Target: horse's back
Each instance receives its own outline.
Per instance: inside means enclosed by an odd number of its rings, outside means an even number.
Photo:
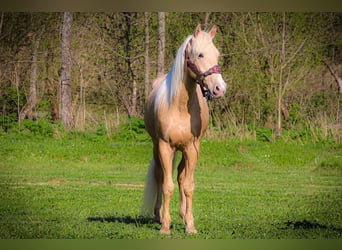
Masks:
[[[144,117],[145,125],[147,131],[150,135],[150,136],[154,137],[155,125],[155,113],[154,115],[155,106],[154,108],[155,103],[154,99],[155,99],[158,89],[165,78],[166,74],[158,77],[153,81],[151,87],[149,95],[147,101],[145,105]]]

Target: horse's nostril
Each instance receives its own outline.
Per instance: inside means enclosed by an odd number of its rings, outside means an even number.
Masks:
[[[214,88],[218,91],[220,91],[220,90],[219,86],[217,86]]]

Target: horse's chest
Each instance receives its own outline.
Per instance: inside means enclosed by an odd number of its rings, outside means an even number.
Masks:
[[[188,114],[190,113],[184,114],[174,112],[166,115],[164,120],[161,124],[161,129],[160,131],[164,140],[168,141],[172,144],[177,146],[186,145],[191,142],[193,142],[194,138],[201,138],[203,131],[203,127],[206,126],[201,118],[200,114]]]

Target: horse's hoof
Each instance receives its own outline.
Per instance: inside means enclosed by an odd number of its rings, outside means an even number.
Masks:
[[[197,234],[197,230],[193,227],[188,228],[187,226],[186,231],[186,233],[189,234]]]
[[[162,227],[159,232],[161,233],[159,234],[165,234],[169,235],[171,232],[169,228],[164,228]]]

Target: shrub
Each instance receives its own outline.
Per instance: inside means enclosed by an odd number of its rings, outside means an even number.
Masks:
[[[139,141],[146,141],[150,140],[150,138],[145,129],[145,127],[144,120],[136,117],[132,117],[128,119],[126,123],[124,123],[120,126],[118,134],[114,135],[113,138],[115,140],[124,141],[134,139],[132,140]]]
[[[258,141],[270,142],[272,139],[272,129],[264,127],[260,127],[256,128],[256,137]]]
[[[22,122],[22,125],[20,129],[21,131],[25,131],[25,130],[33,134],[34,135],[48,136],[49,137],[53,136],[54,132],[54,131],[53,127],[51,123],[43,120],[36,121],[32,121],[32,120],[27,119]]]

